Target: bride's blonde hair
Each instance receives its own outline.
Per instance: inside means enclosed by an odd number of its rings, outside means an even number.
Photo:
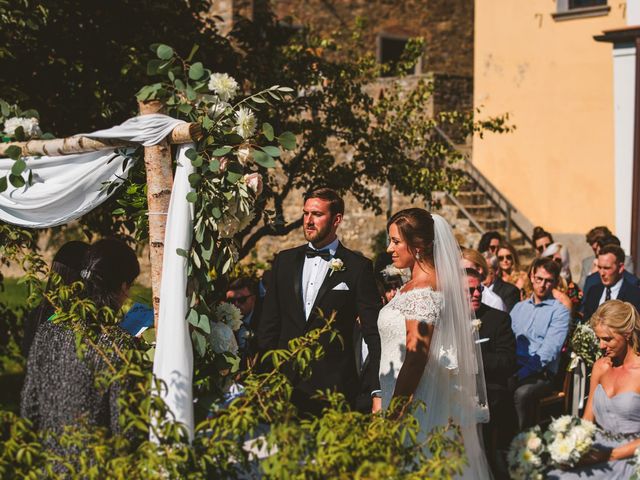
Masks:
[[[633,350],[636,354],[640,354],[640,315],[636,309],[631,303],[618,300],[610,300],[601,305],[592,316],[590,320],[591,327],[594,328],[598,325],[602,325],[610,328],[617,333],[627,337],[632,346]]]

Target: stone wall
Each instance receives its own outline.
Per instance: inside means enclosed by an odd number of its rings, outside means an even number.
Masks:
[[[337,30],[342,30],[353,25],[356,18],[364,18],[367,22],[366,43],[375,51],[379,34],[402,37],[424,37],[426,45],[425,56],[422,63],[422,71],[471,76],[473,72],[473,30],[474,4],[473,0],[400,0],[391,2],[387,0],[272,0],[271,5],[278,17],[295,25],[309,25],[322,32],[329,34]]]

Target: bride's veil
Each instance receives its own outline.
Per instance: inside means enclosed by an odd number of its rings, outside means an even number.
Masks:
[[[488,421],[488,413],[486,389],[480,345],[476,342],[479,334],[472,324],[473,317],[468,298],[468,286],[461,262],[461,252],[450,226],[441,216],[433,214],[434,226],[434,261],[438,285],[438,290],[443,294],[443,304],[440,318],[434,331],[430,349],[429,358],[425,371],[427,389],[422,399],[426,405],[427,426],[431,427],[445,425],[450,418],[462,428],[466,452],[470,465],[478,462],[486,464],[478,433],[477,423]]]

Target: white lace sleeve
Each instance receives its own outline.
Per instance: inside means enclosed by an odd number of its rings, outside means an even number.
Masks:
[[[429,324],[437,324],[442,306],[442,295],[438,292],[431,289],[423,289],[421,288],[402,293],[396,296],[393,307],[402,313],[406,319],[413,320]]]

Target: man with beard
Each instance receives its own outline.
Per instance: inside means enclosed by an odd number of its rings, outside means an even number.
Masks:
[[[330,341],[329,334],[319,341],[326,352],[323,358],[311,364],[311,377],[304,380],[293,374],[288,375],[293,385],[292,401],[302,416],[319,415],[327,404],[317,396],[318,391],[332,390],[342,393],[353,407],[357,396],[364,387],[377,397],[379,386],[378,374],[380,357],[380,339],[377,327],[377,319],[381,304],[375,282],[371,261],[343,246],[338,240],[337,231],[344,214],[344,201],[333,189],[321,188],[305,194],[303,212],[303,230],[308,244],[280,252],[273,262],[271,282],[265,298],[257,336],[259,350],[263,353],[270,350],[286,348],[289,340],[302,336],[311,330],[324,326],[326,320],[335,314],[333,328],[340,334],[341,340]],[[368,345],[369,357],[366,369],[360,374],[357,369],[353,338],[358,316],[363,340]],[[374,397],[374,410],[379,404],[379,399]]]

